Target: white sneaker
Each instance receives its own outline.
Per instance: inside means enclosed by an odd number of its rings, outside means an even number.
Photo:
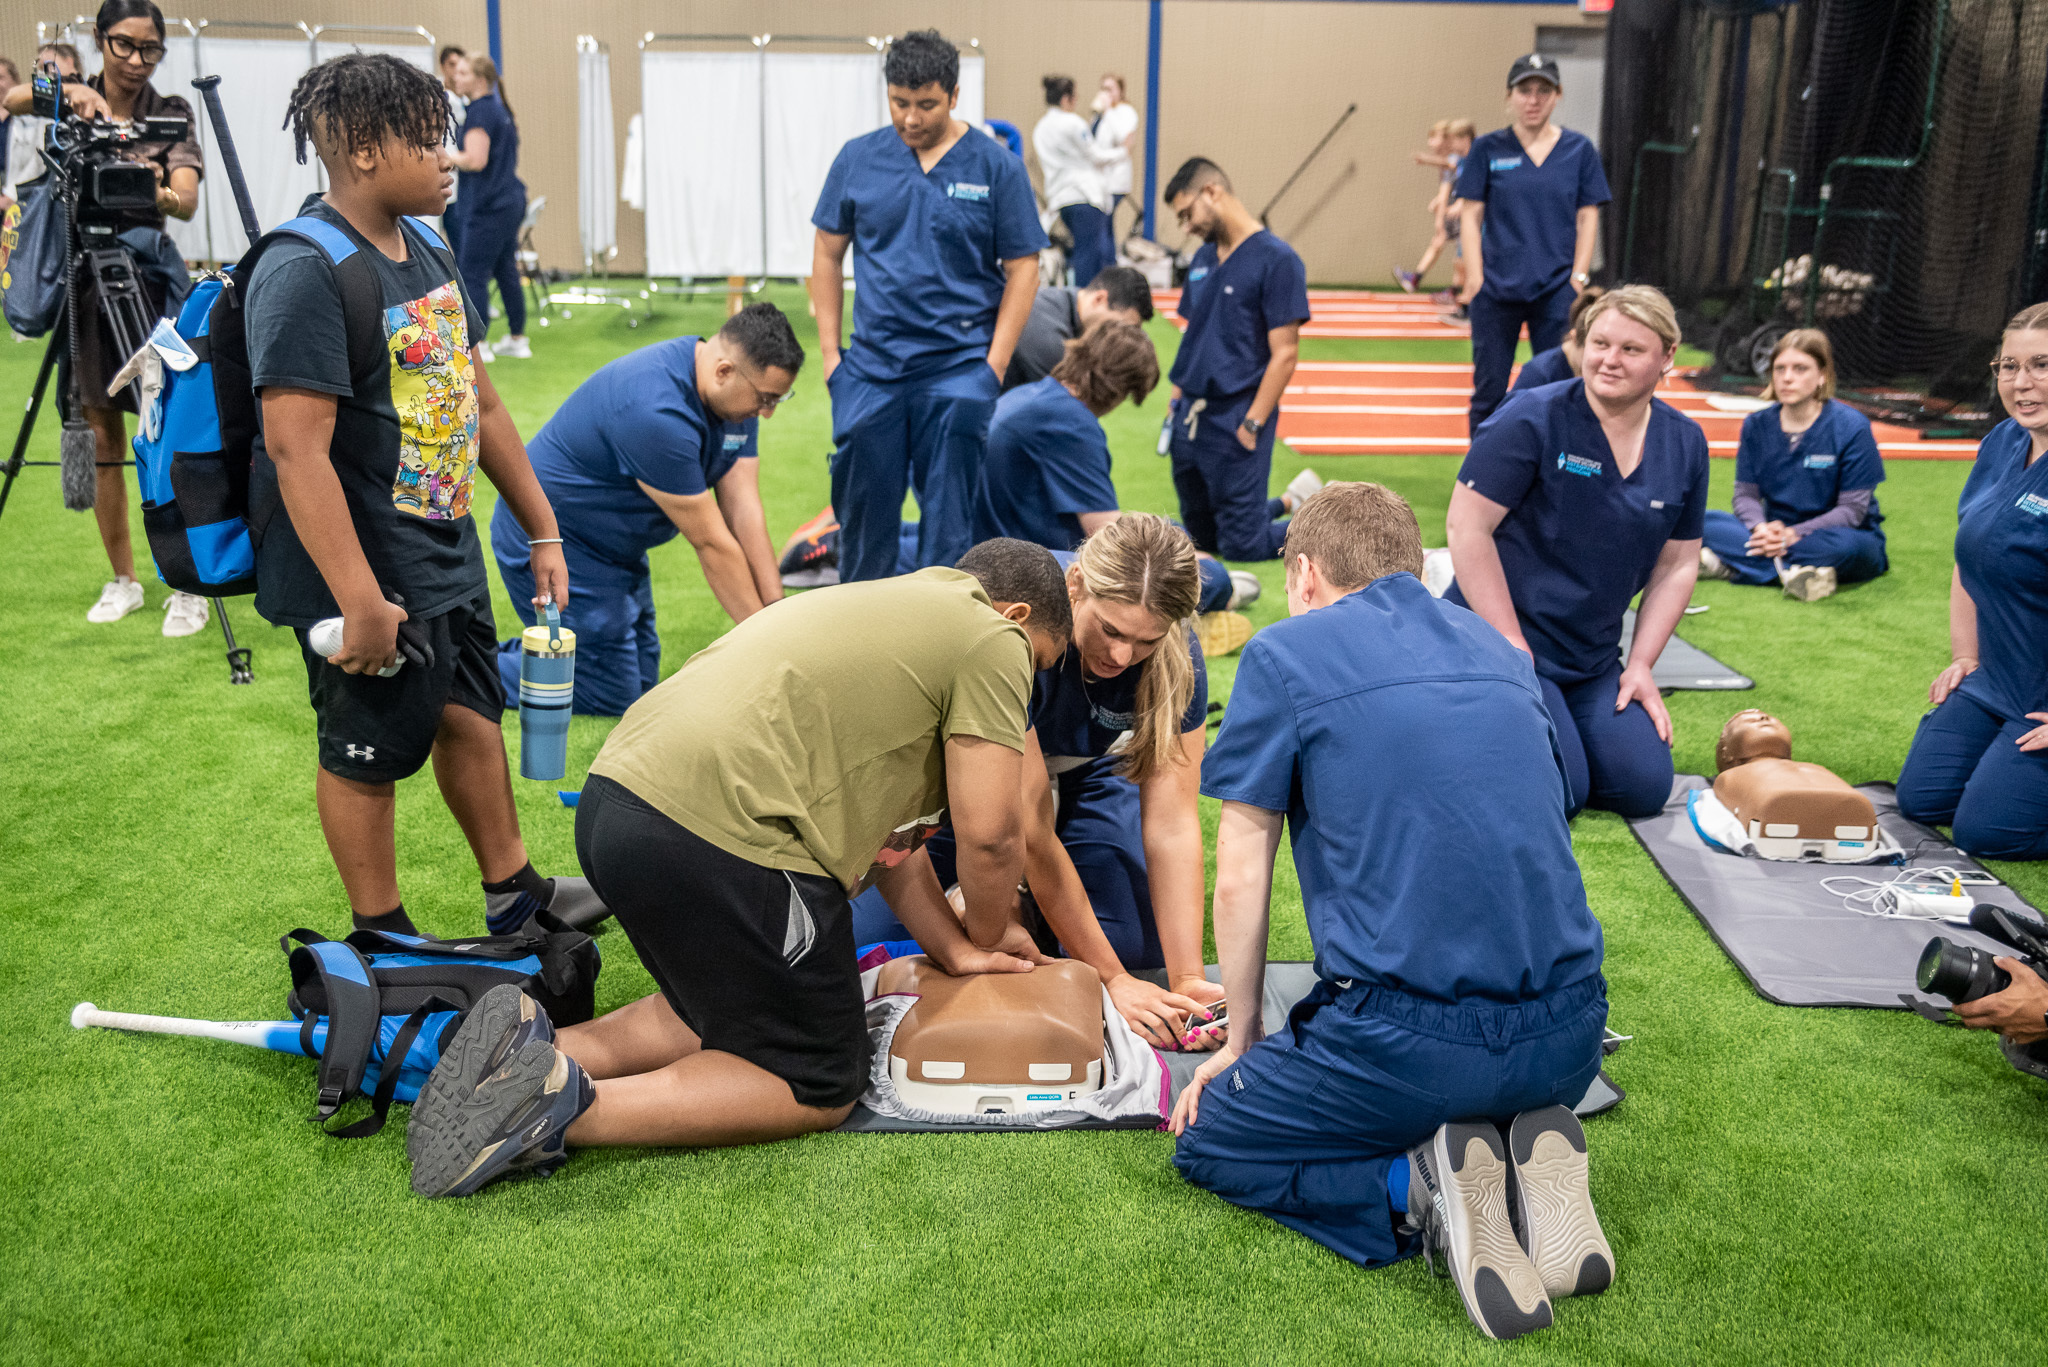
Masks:
[[[1732,580],[1733,572],[1714,551],[1703,546],[1700,552],[1700,560],[1699,577],[1720,580]]]
[[[529,338],[522,336],[508,336],[495,347],[495,356],[502,358],[530,359],[532,355]]]
[[[134,579],[123,576],[105,585],[97,602],[88,610],[87,619],[90,623],[102,624],[115,622],[145,605],[143,587]]]
[[[1817,601],[1835,593],[1838,586],[1836,568],[1829,566],[1795,565],[1781,573],[1782,591],[1786,597],[1805,602]]]
[[[1226,610],[1234,611],[1258,600],[1262,592],[1262,584],[1256,575],[1248,571],[1238,570],[1228,572],[1233,588]]]
[[[1447,548],[1433,548],[1424,551],[1423,570],[1423,583],[1432,596],[1441,598],[1455,580],[1455,571],[1451,553]]]
[[[199,633],[209,623],[210,605],[204,597],[182,592],[174,592],[164,606],[165,616],[161,633],[169,638],[185,637]]]
[[[488,341],[477,343],[476,348],[478,358],[485,364],[493,363],[496,358],[496,353]]]
[[[1313,470],[1303,469],[1283,490],[1283,500],[1288,501],[1289,512],[1297,511],[1306,500],[1324,487],[1324,482]]]

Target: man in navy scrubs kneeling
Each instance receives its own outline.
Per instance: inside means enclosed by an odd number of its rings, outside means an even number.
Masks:
[[[897,37],[883,64],[892,126],[849,140],[835,158],[812,218],[817,231],[810,285],[833,416],[832,504],[843,527],[838,575],[842,583],[895,575],[905,487],[915,493],[920,511],[915,568],[952,565],[969,549],[974,498],[1001,381],[1036,297],[1038,252],[1048,245],[1023,160],[951,114],[957,95],[958,51],[934,29]],[[848,245],[855,246],[855,341],[842,353],[843,269]]]
[[[1290,523],[1285,548],[1290,619],[1263,629],[1245,648],[1219,738],[1204,762],[1202,793],[1221,800],[1213,924],[1231,1018],[1228,1045],[1199,1070],[1175,1106],[1176,1166],[1189,1181],[1284,1224],[1369,1268],[1427,1250],[1445,1260],[1475,1326],[1503,1339],[1551,1324],[1551,1297],[1603,1291],[1613,1278],[1613,1257],[1589,1198],[1585,1134],[1570,1109],[1597,1075],[1606,1013],[1602,932],[1589,909],[1565,818],[1565,779],[1532,662],[1473,612],[1432,598],[1419,580],[1423,552],[1414,512],[1383,485],[1337,482],[1309,498]],[[1270,1039],[1261,1016],[1272,870],[1285,819],[1321,981]]]

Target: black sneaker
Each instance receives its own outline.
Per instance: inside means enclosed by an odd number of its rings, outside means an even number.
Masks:
[[[595,1101],[595,1088],[581,1067],[547,1040],[533,1039],[466,1095],[451,1087],[421,1095],[411,1117],[408,1136],[413,1190],[424,1197],[465,1196],[500,1178],[526,1173],[546,1177],[567,1160],[565,1129]]]
[[[1425,1257],[1434,1272],[1441,1257],[1445,1274],[1456,1284],[1469,1318],[1486,1336],[1504,1341],[1552,1324],[1552,1308],[1536,1269],[1517,1240],[1509,1217],[1507,1153],[1498,1129],[1489,1122],[1445,1123],[1428,1141],[1411,1149],[1410,1226],[1423,1234]]]
[[[455,1104],[472,1093],[483,1079],[498,1071],[527,1044],[536,1040],[552,1043],[555,1034],[544,1010],[514,985],[503,983],[487,992],[467,1014],[418,1095],[407,1136],[407,1157],[417,1162],[427,1134],[417,1119],[432,1098],[438,1098],[437,1104]]]
[[[1582,1125],[1570,1108],[1559,1105],[1517,1115],[1509,1127],[1508,1140],[1515,1180],[1515,1202],[1524,1246],[1550,1297],[1597,1294],[1607,1289],[1614,1279],[1614,1256],[1590,1199],[1587,1146]]]

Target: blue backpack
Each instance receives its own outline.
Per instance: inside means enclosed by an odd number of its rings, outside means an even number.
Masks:
[[[274,494],[251,505],[252,450],[260,426],[245,333],[245,290],[263,253],[282,238],[312,243],[332,269],[343,307],[352,386],[360,393],[388,367],[379,285],[366,243],[323,218],[301,215],[259,238],[236,264],[201,281],[185,300],[174,327],[199,360],[187,370],[166,372],[163,388],[140,422],[134,446],[145,529],[160,578],[173,589],[213,598],[255,592],[256,552],[280,501]],[[419,219],[406,219],[429,243],[445,247],[444,241]]]

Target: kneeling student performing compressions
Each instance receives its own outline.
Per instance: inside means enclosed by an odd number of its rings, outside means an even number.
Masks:
[[[414,1189],[424,1195],[467,1195],[499,1176],[558,1165],[567,1145],[729,1145],[787,1138],[839,1125],[868,1084],[869,1049],[848,899],[873,882],[935,963],[951,973],[1026,972],[1043,959],[1012,914],[1025,853],[1019,805],[1032,673],[1056,661],[1071,633],[1066,587],[1049,551],[1005,539],[974,547],[959,567],[801,596],[740,624],[629,709],[594,762],[575,820],[579,858],[661,990],[555,1039],[545,1020],[519,1010],[478,1011],[459,1033],[410,1118]],[[946,819],[958,833],[965,922],[952,914],[921,843]]]
[[[1419,580],[1423,554],[1413,510],[1381,485],[1332,484],[1306,502],[1287,536],[1289,619],[1265,629],[1246,647],[1221,732],[1204,765],[1202,792],[1222,801],[1214,911],[1217,946],[1232,1012],[1229,1043],[1198,1071],[1175,1107],[1176,1166],[1189,1181],[1272,1218],[1369,1268],[1427,1250],[1444,1258],[1475,1326],[1505,1339],[1551,1323],[1550,1297],[1604,1291],[1615,1266],[1589,1197],[1585,1135],[1569,1108],[1597,1075],[1606,1010],[1601,938],[1572,853],[1556,747],[1531,662],[1470,612],[1432,598]],[[1320,978],[1277,1035],[1263,1039],[1262,1000],[1273,862],[1285,819]]]
[[[578,714],[619,715],[659,680],[660,653],[647,552],[682,532],[692,544],[712,593],[736,623],[782,598],[782,584],[766,527],[759,486],[758,426],[788,395],[804,356],[785,316],[772,304],[758,303],[731,317],[713,338],[683,337],[657,343],[606,364],[574,391],[528,446],[534,469],[559,521],[562,547],[577,589],[562,607],[562,624],[578,635],[574,709]],[[502,500],[491,522],[492,546],[507,591],[525,626],[535,625],[528,539]],[[508,697],[518,695],[520,641],[516,637],[499,646],[499,671]]]
[[[1768,397],[1776,402],[1744,419],[1738,450],[1732,513],[1710,509],[1705,516],[1700,575],[1754,585],[1782,584],[1785,595],[1808,602],[1832,594],[1839,585],[1875,578],[1889,568],[1874,487],[1886,477],[1868,419],[1833,398],[1835,376],[1831,344],[1817,328],[1787,332],[1774,349]]]
[[[1669,301],[1649,286],[1624,286],[1605,294],[1587,313],[1583,379],[1514,394],[1476,434],[1451,498],[1446,532],[1457,576],[1445,599],[1474,610],[1533,658],[1568,776],[1571,816],[1587,805],[1638,818],[1661,811],[1672,786],[1671,723],[1651,670],[1692,596],[1709,480],[1707,443],[1699,425],[1652,396],[1680,341]],[[1626,667],[1619,657],[1624,613],[1639,591],[1643,595]]]

